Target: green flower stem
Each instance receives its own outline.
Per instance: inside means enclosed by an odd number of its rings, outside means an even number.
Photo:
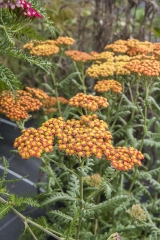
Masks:
[[[51,169],[50,163],[47,161],[45,161],[45,160],[42,156],[41,159],[45,165],[46,169],[48,170],[49,174],[51,177],[51,179],[50,177],[49,180],[49,190],[53,191],[52,190],[50,186],[50,183],[52,177],[53,179],[54,178],[55,181],[57,185],[61,191],[62,193],[63,191],[63,190],[58,181],[57,180],[57,179],[53,173]]]
[[[98,190],[89,196],[86,201],[88,202],[94,197],[101,192],[104,188],[102,185]],[[119,171],[120,170],[116,170],[109,180],[107,182],[109,183],[110,182],[118,175]]]
[[[121,96],[118,106],[117,112],[119,112],[122,102],[123,98],[123,94],[122,92]],[[112,124],[110,128],[110,130],[111,132],[116,123],[118,119],[116,118]]]
[[[143,122],[143,133],[140,146],[139,151],[142,151],[143,146],[145,137],[147,133],[147,111],[148,109],[147,102],[149,94],[149,88],[151,86],[147,84],[147,81],[145,81],[145,92],[144,107]],[[135,170],[132,181],[131,183],[128,191],[131,192],[137,177],[138,166],[135,166]]]
[[[62,236],[62,234],[53,230],[47,229],[42,226],[27,218],[18,211],[13,207],[11,207],[12,211],[24,222],[25,226],[25,227],[29,227],[28,224],[30,224],[36,227],[49,235],[54,237],[55,239],[59,240],[63,240],[65,239],[61,238],[51,232],[54,232],[59,235]],[[0,196],[0,202],[5,203],[3,204],[8,204],[8,202],[2,198]],[[35,236],[34,234],[34,239],[38,240]]]
[[[77,227],[76,240],[79,240],[79,238],[82,222],[83,208],[83,176],[79,176],[80,190],[80,213],[79,222]],[[83,169],[84,165],[84,161],[83,160],[82,162],[80,158],[80,168],[81,166]]]
[[[55,90],[56,103],[57,103],[58,110],[59,116],[62,116],[61,108],[60,103],[58,97],[58,90],[55,76],[54,73],[53,75],[51,71],[50,74],[52,78]]]
[[[137,81],[136,86],[136,95],[134,100],[133,101],[133,102],[136,106],[137,103],[137,101],[139,94],[139,84]],[[134,116],[135,110],[136,109],[133,109],[133,111],[132,111],[130,120],[131,122]]]
[[[79,70],[75,61],[74,60],[74,64],[76,71],[80,73],[79,76],[79,78],[81,82],[84,94],[85,93],[86,94],[85,78],[86,76],[84,72],[84,65],[82,62],[82,66],[81,73]]]

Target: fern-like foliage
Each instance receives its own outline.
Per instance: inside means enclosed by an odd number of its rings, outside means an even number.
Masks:
[[[6,215],[10,212],[11,208],[11,206],[6,204],[0,203],[0,220]]]
[[[11,71],[10,69],[6,67],[2,64],[0,64],[0,91],[4,90],[5,89],[12,90],[12,91],[20,88],[21,87],[21,83],[20,82],[16,77]]]
[[[126,201],[128,197],[124,195],[120,195],[122,196],[119,196],[112,198],[97,205],[93,204],[89,204],[87,203],[85,207],[85,209],[90,211],[91,210],[97,211],[97,210],[105,208],[105,211],[114,211],[116,208],[117,207],[125,201]]]
[[[67,193],[71,196],[75,197],[76,198],[80,196],[79,188],[80,190],[79,180],[76,176],[72,174],[70,177],[70,180],[68,184],[68,188]]]
[[[57,201],[73,201],[78,200],[74,197],[71,197],[71,196],[65,193],[52,193],[50,197],[46,197],[48,198],[44,200],[41,204],[41,206],[42,206],[46,205],[51,204]]]

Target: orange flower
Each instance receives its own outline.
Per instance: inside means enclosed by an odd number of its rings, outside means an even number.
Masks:
[[[99,96],[87,95],[82,93],[78,93],[77,95],[69,100],[69,104],[70,106],[79,107],[93,111],[97,111],[99,107],[100,108],[104,108],[108,106],[109,105],[106,98],[101,97]]]
[[[46,99],[50,97],[43,91],[39,89],[32,88],[28,87],[25,87],[25,90],[32,94],[32,95],[40,100],[42,99]]]
[[[99,92],[106,92],[110,90],[114,90],[113,91],[118,93],[122,92],[122,87],[120,83],[114,80],[100,80],[102,81],[98,81],[94,87],[95,90]]]
[[[125,65],[125,68],[134,73],[136,73],[140,76],[143,75],[151,77],[155,76],[159,76],[160,72],[160,62],[156,60],[144,59],[134,59],[132,60]]]
[[[116,169],[126,171],[131,169],[136,165],[142,166],[141,161],[142,160],[144,159],[144,155],[139,151],[135,149],[132,147],[128,148],[124,147],[116,147],[106,159],[111,161],[111,165]]]
[[[79,157],[89,157],[93,155],[97,157],[98,158],[102,158],[104,154],[105,156],[108,155],[113,147],[111,144],[111,139],[112,137],[109,131],[106,131],[107,127],[108,127],[106,123],[103,121],[98,119],[96,115],[91,115],[87,116],[82,116],[80,120],[70,119],[72,120],[67,120],[64,128],[61,134],[57,135],[58,137],[58,147],[61,151],[65,151],[67,155],[76,155]]]
[[[55,44],[58,45],[72,45],[76,42],[75,41],[73,38],[65,36],[66,37],[60,36],[55,40]]]
[[[22,158],[26,158],[27,159],[31,157],[35,157],[40,158],[43,153],[45,152],[47,153],[52,151],[53,149],[54,136],[60,134],[64,125],[63,119],[61,118],[57,118],[59,119],[51,119],[45,122],[41,127],[37,129],[31,128],[24,130],[23,131],[21,136],[15,139],[14,146],[18,148],[19,154],[20,154]]]
[[[48,56],[56,54],[60,51],[59,47],[55,45],[55,41],[53,40],[47,40],[45,41],[33,41],[24,45],[23,48],[26,49],[30,50],[30,54],[38,56]]]
[[[32,112],[33,111],[38,110],[41,108],[42,104],[38,99],[33,98],[31,94],[25,91],[21,90],[18,90],[13,93],[14,92],[3,91],[1,95],[0,96],[0,112],[4,114],[9,118],[14,121],[20,121],[21,119],[25,119],[29,118],[29,116],[28,112]]]
[[[93,60],[111,60],[113,57],[114,53],[113,52],[109,52],[108,51],[100,53],[94,52],[90,52],[90,55],[92,55]]]
[[[93,57],[89,54],[85,52],[83,52],[76,50],[69,50],[64,52],[66,53],[65,54],[70,57],[75,61],[78,61],[85,62],[93,60]]]

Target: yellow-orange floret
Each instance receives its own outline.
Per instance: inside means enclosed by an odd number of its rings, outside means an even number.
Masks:
[[[44,99],[48,99],[49,97],[43,90],[27,87],[25,87],[25,90],[32,94],[32,95],[40,100]]]
[[[9,118],[14,121],[20,121],[20,120],[29,118],[29,116],[28,112],[32,112],[33,111],[38,110],[41,108],[42,104],[38,99],[33,98],[31,94],[25,91],[21,90],[16,90],[18,91],[11,92],[7,91],[3,91],[1,95],[0,96],[0,112],[5,115]]]
[[[113,52],[109,52],[107,51],[105,52],[98,53],[96,52],[90,52],[90,55],[92,55],[93,60],[106,60],[111,61],[113,58],[114,53]]]
[[[126,62],[124,60],[122,61],[117,61],[115,58],[114,61],[111,61],[98,64],[94,64],[90,67],[87,69],[86,73],[91,77],[97,78],[100,77],[106,77],[116,75],[126,75],[130,74],[129,70],[126,68],[125,67]]]
[[[47,133],[42,127],[37,129],[32,128],[26,129],[28,130],[23,130],[23,132],[21,136],[15,139],[14,146],[14,147],[18,147],[19,154],[20,154],[22,158],[26,158],[27,159],[31,157],[35,157],[39,158],[42,154],[44,152],[49,152],[53,150],[53,144],[54,136],[51,132],[47,131]]]
[[[98,119],[97,115],[93,114],[95,115],[83,116],[82,116],[80,120],[73,119],[69,120],[67,120],[64,128],[60,135],[58,137],[58,147],[61,151],[65,151],[67,155],[76,155],[79,157],[89,157],[93,155],[97,157],[97,158],[101,158],[105,155],[106,156],[110,153],[110,149],[113,149],[111,142],[112,137],[110,132],[108,131],[107,130],[107,124],[103,121]]]
[[[76,50],[67,50],[69,51],[65,51],[65,54],[70,57],[75,61],[85,62],[93,60],[93,57],[89,54],[85,52],[83,52]]]
[[[60,51],[59,47],[57,46],[56,45],[54,40],[48,40],[44,41],[31,41],[31,42],[24,45],[23,48],[26,49],[30,50],[30,54],[38,56],[48,56],[56,54]]]
[[[68,103],[69,103],[70,106],[79,107],[86,109],[87,109],[94,112],[95,111],[97,111],[100,107],[100,109],[103,108],[107,107],[109,105],[106,98],[99,96],[87,95],[82,93],[78,93],[75,97],[71,98]]]
[[[130,61],[131,62],[126,63],[125,68],[129,70],[130,72],[137,73],[139,76],[144,75],[150,77],[155,76],[159,76],[160,74],[160,62],[156,60],[144,59],[134,59]]]
[[[42,153],[47,153],[52,151],[53,149],[54,136],[61,136],[62,130],[65,124],[62,118],[55,119],[53,118],[45,122],[41,127],[37,129],[31,128],[24,130],[23,131],[21,136],[15,139],[14,146],[16,148],[18,148],[19,153],[22,157],[27,159],[31,157],[37,157],[37,158],[41,157]]]
[[[127,45],[126,47],[126,42],[128,41],[123,40],[119,40],[117,41],[112,44],[110,44],[105,46],[105,49],[110,50],[111,50],[116,53],[126,53],[128,49]]]
[[[55,40],[55,44],[58,45],[69,45],[69,46],[74,44],[75,42],[75,40],[73,38],[65,36],[66,37],[60,36]]]
[[[131,169],[136,165],[142,166],[141,162],[144,158],[144,156],[141,152],[137,150],[132,147],[128,148],[124,147],[116,147],[106,159],[111,161],[111,165],[116,169],[124,171],[126,171]]]
[[[100,80],[102,81],[98,81],[94,87],[94,91],[95,90],[98,92],[106,92],[110,90],[111,90],[118,93],[122,92],[122,85],[118,82],[114,80]]]
[[[46,44],[42,44],[44,45],[38,45],[32,48],[30,52],[30,54],[38,56],[49,56],[54,55],[58,53],[59,53],[60,50],[58,46],[54,45]]]
[[[150,42],[147,41],[141,42],[135,39],[131,39],[133,40],[127,40],[127,44],[128,48],[127,54],[130,56],[133,56],[141,54],[146,54],[144,55],[150,54],[152,53],[154,49],[154,45]]]

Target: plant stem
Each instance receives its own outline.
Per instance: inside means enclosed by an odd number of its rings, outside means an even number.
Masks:
[[[150,85],[147,84],[147,80],[145,83],[145,91],[144,106],[143,122],[143,133],[140,146],[139,151],[142,151],[143,146],[145,137],[147,133],[147,112],[148,108],[147,103],[149,93],[149,89]],[[138,166],[135,166],[135,170],[132,181],[129,188],[129,192],[131,192],[133,187],[136,180],[138,168]]]
[[[13,207],[11,207],[12,211],[24,222],[25,226],[27,225],[28,227],[28,223],[29,223],[38,228],[49,235],[54,237],[55,239],[59,240],[63,240],[65,239],[61,238],[54,234],[49,230],[38,224],[31,220],[27,218],[19,212]],[[2,198],[0,196],[0,201],[5,204],[8,204],[8,202]],[[56,234],[61,235],[62,235],[62,234],[55,231],[54,231]],[[35,239],[37,240],[36,237]]]
[[[82,212],[83,206],[83,176],[79,176],[80,190],[80,213],[79,222],[78,224],[76,236],[76,240],[79,240],[79,238],[82,222],[82,218],[83,210]],[[83,168],[84,165],[84,161],[81,161],[80,166],[81,167]]]
[[[79,76],[79,78],[81,82],[83,88],[83,92],[86,94],[85,78],[84,69],[84,64],[82,64],[82,66],[81,73],[79,70],[75,61],[74,60],[74,64],[76,71],[80,73]]]
[[[58,97],[58,90],[56,81],[54,73],[53,75],[51,71],[50,74],[52,78],[54,84],[55,92],[56,101],[58,109],[59,116],[62,116],[61,108],[60,103]]]

